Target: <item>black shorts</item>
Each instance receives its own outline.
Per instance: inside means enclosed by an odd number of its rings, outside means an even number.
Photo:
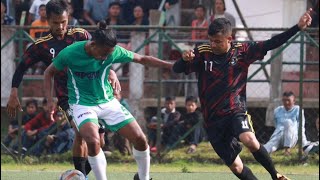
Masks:
[[[209,141],[216,152],[219,156],[225,163],[228,166],[232,165],[235,159],[242,149],[241,145],[239,143],[239,135],[244,132],[254,132],[252,125],[251,118],[249,114],[240,113],[232,116],[226,117],[218,120],[206,129],[208,136]]]

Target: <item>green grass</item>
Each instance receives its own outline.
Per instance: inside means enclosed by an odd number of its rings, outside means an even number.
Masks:
[[[155,157],[152,157],[151,170],[151,175],[155,180],[160,179],[180,180],[217,179],[221,180],[225,179],[228,180],[237,179],[223,163],[217,155],[212,149],[209,143],[204,142],[200,144],[195,154],[185,154],[187,147],[183,146],[179,147],[173,151],[170,151],[162,160],[160,164]],[[72,153],[68,152],[61,155],[54,155],[44,156],[40,158],[30,157],[26,157],[21,164],[15,163],[9,155],[1,155],[1,179],[15,180],[22,179],[37,179],[46,180],[57,179],[62,172],[69,169],[73,169],[71,154]],[[298,160],[298,150],[294,149],[291,156],[284,156],[281,151],[272,154],[277,170],[295,180],[311,180],[319,179],[319,155],[311,155],[305,163]],[[127,180],[132,178],[137,169],[135,161],[131,156],[122,156],[119,152],[114,152],[111,157],[107,157],[108,164],[107,173],[109,179],[122,180]],[[270,177],[266,170],[257,163],[249,152],[244,148],[240,155],[244,163],[250,167],[259,180],[268,180]],[[90,179],[94,179],[93,173],[90,173]]]

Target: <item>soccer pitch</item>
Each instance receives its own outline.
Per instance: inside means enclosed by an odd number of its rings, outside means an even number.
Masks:
[[[150,176],[154,180],[215,180],[213,179],[222,180],[237,180],[237,178],[231,173],[227,167],[223,165],[211,164],[187,163],[189,164],[170,163],[172,164],[152,164]],[[71,164],[59,164],[61,163],[31,165],[21,164],[13,164],[2,164],[1,175],[1,180],[55,180],[59,179],[60,174],[68,169],[72,169],[73,165]],[[319,169],[318,165],[296,165],[294,166],[283,166],[279,167],[279,170],[293,180],[319,180]],[[115,163],[109,162],[107,169],[107,176],[109,180],[132,180],[137,168],[136,163]],[[248,165],[259,180],[271,180],[270,175],[260,166],[251,164]],[[95,180],[94,176],[91,171],[89,175],[89,180]]]
[[[210,179],[215,180],[213,179],[224,180],[236,180],[237,178],[231,173],[221,172],[207,173],[201,172],[203,173],[175,173],[163,172],[159,173],[155,172],[150,174],[153,180],[205,180]],[[38,171],[1,171],[1,180],[24,180],[28,179],[37,180],[57,180],[62,172]],[[107,174],[109,180],[128,180],[132,179],[135,173],[131,172],[120,173],[113,173],[111,172]],[[294,174],[288,174],[289,177],[294,180],[318,180],[320,175],[314,175],[306,174],[302,175]],[[259,180],[271,180],[269,174],[264,174],[260,173],[256,175]],[[89,180],[94,180],[93,172],[89,174]]]

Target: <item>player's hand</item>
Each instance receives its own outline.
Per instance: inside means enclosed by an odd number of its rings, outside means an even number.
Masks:
[[[309,26],[311,25],[312,20],[311,13],[313,12],[312,9],[313,8],[309,8],[301,17],[298,23],[298,28],[299,26],[300,30],[304,30],[305,29]]]
[[[121,91],[121,85],[117,77],[116,73],[112,70],[110,70],[109,77],[108,79],[114,91],[118,93],[119,92]]]
[[[17,95],[17,93],[12,91],[9,98],[7,105],[7,109],[6,109],[8,114],[10,118],[15,118],[16,116],[16,110],[18,109],[19,111],[23,111],[21,107],[21,105]]]
[[[195,50],[189,50],[184,52],[183,51],[182,57],[184,61],[189,61],[193,60],[195,56],[194,51]]]

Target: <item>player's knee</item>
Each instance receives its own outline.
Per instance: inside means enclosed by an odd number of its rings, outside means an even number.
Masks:
[[[86,143],[88,148],[88,152],[89,156],[95,156],[99,153],[100,149],[100,138],[97,138],[94,137],[86,139]]]
[[[230,170],[234,173],[237,174],[241,174],[243,168],[244,167],[237,164],[231,164],[233,165],[229,166]]]
[[[257,151],[259,149],[260,145],[260,144],[254,135],[245,135],[241,137],[240,136],[240,141],[252,152]]]
[[[145,150],[146,149],[148,145],[147,144],[146,136],[142,133],[141,133],[137,135],[136,135],[133,140],[133,142],[132,142],[135,148],[141,149]]]

